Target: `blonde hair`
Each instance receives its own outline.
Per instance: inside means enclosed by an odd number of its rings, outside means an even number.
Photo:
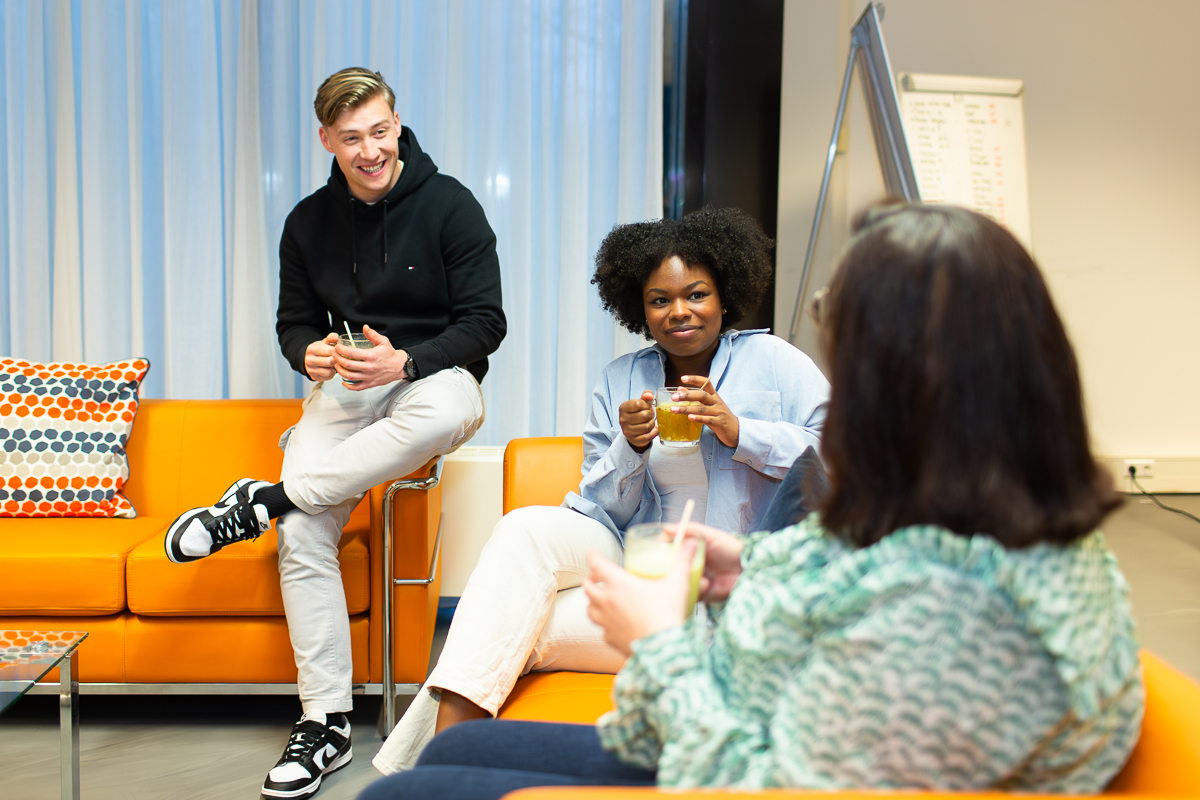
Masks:
[[[331,126],[343,111],[360,106],[382,95],[394,113],[395,99],[394,91],[387,85],[380,73],[359,67],[352,67],[340,70],[327,78],[318,89],[314,103],[314,109],[318,119],[325,128]]]

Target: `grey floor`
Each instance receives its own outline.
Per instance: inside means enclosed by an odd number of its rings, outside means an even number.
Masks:
[[[259,797],[263,779],[279,757],[301,708],[296,697],[144,697],[82,696],[81,701],[81,798],[88,800],[252,800]],[[0,798],[7,800],[56,800],[60,799],[58,701],[54,695],[32,695],[22,698],[0,718]],[[321,800],[352,800],[368,785],[381,777],[370,763],[383,742],[376,732],[382,698],[359,696],[350,717],[355,756],[349,765],[324,779],[317,797]],[[448,625],[438,622],[430,665],[436,662]],[[401,712],[407,705],[407,697],[398,705]]]
[[[162,697],[157,698],[84,696],[81,703],[82,796],[88,800],[250,800],[259,796],[261,781],[280,754],[298,710],[296,698]],[[1104,526],[1108,540],[1129,580],[1142,644],[1200,681],[1200,524],[1132,497]],[[0,718],[0,795],[15,800],[59,799],[57,700],[51,696],[28,696]],[[348,800],[379,776],[369,763],[381,744],[374,732],[380,698],[357,698],[353,721],[356,757],[348,767],[329,777],[318,796],[322,800]],[[1165,496],[1163,501],[1200,516],[1200,495]],[[434,647],[439,651],[443,630]]]

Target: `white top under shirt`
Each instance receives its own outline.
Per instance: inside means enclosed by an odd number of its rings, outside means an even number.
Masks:
[[[707,473],[699,445],[683,448],[664,447],[657,436],[651,445],[647,466],[651,478],[660,498],[663,522],[676,522],[681,519],[684,506],[689,498],[695,501],[695,507],[691,519],[696,522],[705,523],[709,490]]]

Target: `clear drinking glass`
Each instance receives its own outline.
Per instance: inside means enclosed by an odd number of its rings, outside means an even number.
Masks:
[[[339,343],[344,347],[358,349],[371,349],[375,346],[363,333],[353,333],[351,334],[341,334],[339,337]],[[349,380],[342,378],[343,382],[352,385],[361,382],[354,380]]]
[[[631,526],[626,532],[624,543],[624,569],[641,577],[655,579],[665,577],[676,557],[673,530],[669,531],[660,523],[643,523]],[[705,540],[697,538],[697,549],[691,565],[688,605],[688,613],[694,608],[699,596],[699,584],[705,561]]]
[[[656,390],[655,395],[656,417],[660,440],[664,446],[681,448],[695,446],[700,440],[703,424],[689,419],[686,413],[671,413],[670,407],[700,406],[700,402],[684,400],[677,401],[672,399],[674,393],[687,392],[690,387],[663,387]]]

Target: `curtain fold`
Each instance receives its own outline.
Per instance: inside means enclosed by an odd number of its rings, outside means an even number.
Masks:
[[[368,0],[7,0],[0,8],[0,85],[4,88],[0,204],[0,353],[39,360],[110,360],[144,354],[153,362],[143,395],[182,398],[301,396],[309,385],[280,356],[273,327],[278,288],[278,242],[284,220],[296,202],[325,183],[332,159],[319,143],[312,101],[320,81],[339,68],[357,65],[379,70],[397,92],[397,111],[443,171],[461,180],[479,198],[497,235],[509,332],[483,384],[488,419],[473,444],[501,444],[515,436],[579,433],[592,386],[605,362],[645,343],[617,329],[589,282],[597,243],[615,224],[661,216],[662,132],[662,0],[469,0],[372,2]]]

